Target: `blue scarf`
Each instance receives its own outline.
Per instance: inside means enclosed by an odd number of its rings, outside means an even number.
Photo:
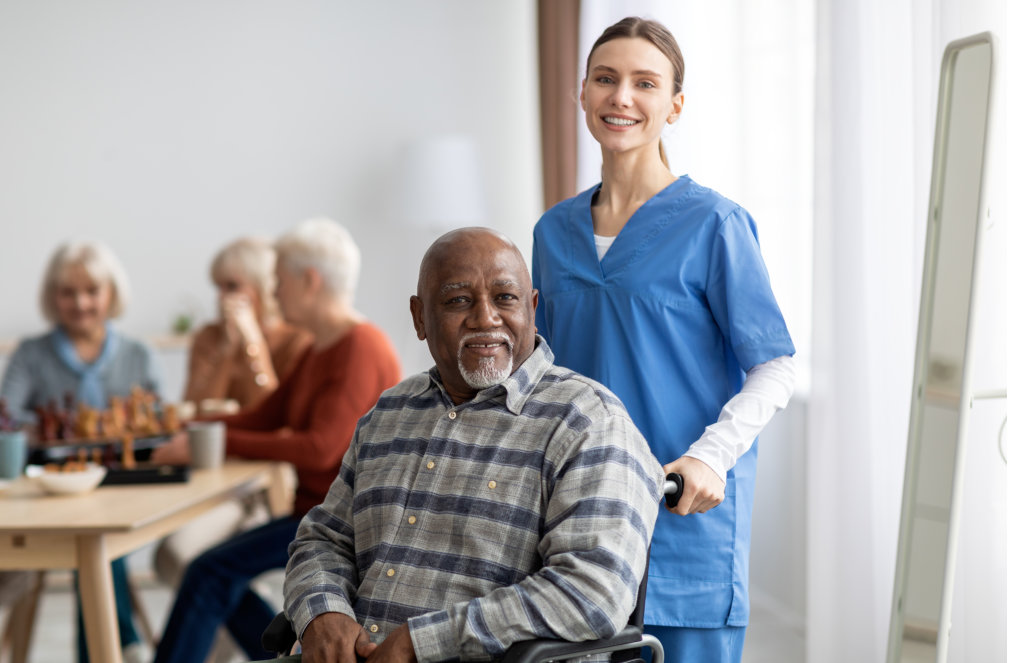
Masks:
[[[106,404],[105,392],[101,377],[102,370],[112,361],[119,347],[120,337],[108,321],[105,325],[106,337],[100,354],[92,363],[85,363],[79,357],[70,339],[62,328],[57,327],[52,336],[57,355],[64,365],[72,371],[79,379],[76,396],[77,401],[96,408],[104,408]]]

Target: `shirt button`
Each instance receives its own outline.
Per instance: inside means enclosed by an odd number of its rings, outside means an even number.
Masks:
[[[369,630],[373,633],[374,633],[378,632],[379,628],[378,625],[374,624],[370,626]]]
[[[435,463],[433,461],[429,461],[426,465],[427,469],[432,469],[435,467]]]
[[[396,572],[395,571],[395,570],[391,568],[387,570],[386,574],[389,578],[390,577],[394,576]]]
[[[496,481],[492,480],[490,482],[489,480],[488,487],[492,490],[496,488],[497,484]]]
[[[412,525],[416,523],[416,519],[417,520],[415,516],[409,516],[408,519],[408,523]]]
[[[448,417],[452,420],[453,420],[457,417],[457,413],[455,411],[451,411],[448,413]]]

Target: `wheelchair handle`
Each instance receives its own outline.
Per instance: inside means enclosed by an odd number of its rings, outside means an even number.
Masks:
[[[675,473],[668,473],[664,485],[664,493],[667,507],[671,509],[676,507],[683,493],[684,487],[684,483],[682,475]]]

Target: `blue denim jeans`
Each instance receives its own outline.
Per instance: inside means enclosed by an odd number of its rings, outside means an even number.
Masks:
[[[272,655],[260,646],[260,636],[275,615],[275,610],[250,588],[251,581],[265,571],[285,567],[288,558],[287,547],[294,538],[300,520],[291,517],[274,520],[236,536],[201,554],[187,568],[157,652],[155,663],[190,663],[204,660],[209,652],[218,627],[224,622],[232,636],[251,660],[269,659]]]

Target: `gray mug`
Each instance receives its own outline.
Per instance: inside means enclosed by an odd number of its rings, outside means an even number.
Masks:
[[[0,431],[0,479],[13,479],[19,477],[24,469],[27,456],[27,437],[25,431],[21,430],[14,431]]]
[[[190,422],[187,426],[191,460],[191,466],[196,469],[209,469],[221,466],[225,456],[225,424],[221,422]]]

